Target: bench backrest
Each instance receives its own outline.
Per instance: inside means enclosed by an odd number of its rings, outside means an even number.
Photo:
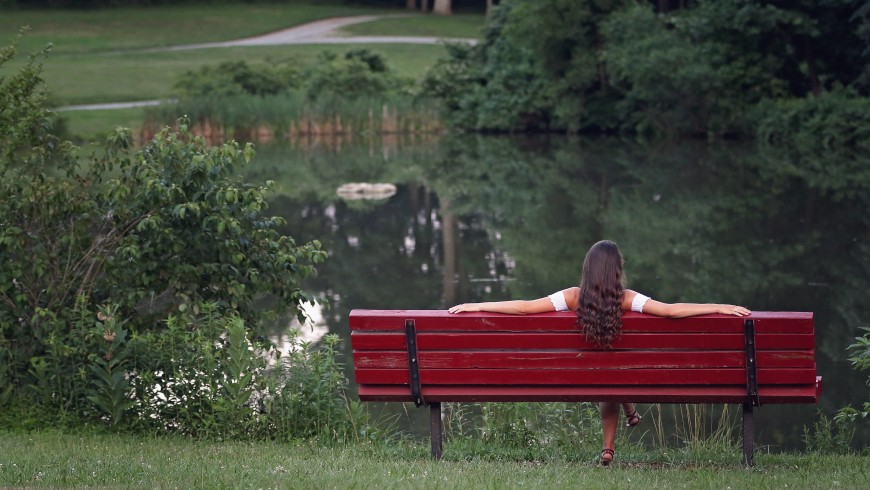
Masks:
[[[726,403],[746,403],[749,391],[757,385],[758,400],[762,403],[816,403],[822,385],[816,375],[812,312],[755,312],[748,319],[721,315],[708,315],[682,319],[669,319],[633,313],[623,315],[623,335],[607,350],[598,349],[587,343],[575,324],[574,313],[553,313],[523,316],[482,313],[452,315],[443,310],[355,310],[350,313],[351,338],[356,379],[362,401],[413,401],[411,376],[418,368],[422,397],[428,402],[451,401],[604,401]],[[409,356],[409,339],[417,354]],[[413,336],[406,331],[410,320]],[[755,332],[747,336],[747,327]],[[758,378],[751,380],[753,370]]]

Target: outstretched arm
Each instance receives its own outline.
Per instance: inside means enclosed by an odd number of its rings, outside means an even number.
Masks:
[[[752,312],[745,307],[726,304],[706,304],[684,303],[664,303],[649,299],[643,307],[643,312],[658,316],[673,318],[680,318],[706,314],[722,314],[738,316],[746,316]]]
[[[467,303],[454,306],[447,310],[451,313],[474,312],[490,312],[522,315],[556,311],[549,298],[545,297],[534,300],[518,300],[494,302],[472,303]]]

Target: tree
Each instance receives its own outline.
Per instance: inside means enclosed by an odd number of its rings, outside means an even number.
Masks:
[[[433,13],[439,15],[452,15],[452,0],[434,0]]]
[[[187,122],[181,121],[177,131],[165,129],[141,149],[134,149],[129,131],[121,127],[109,137],[106,152],[84,167],[75,148],[53,136],[53,115],[45,109],[45,94],[41,71],[44,54],[34,57],[13,75],[0,79],[0,261],[0,361],[5,363],[0,383],[0,395],[6,384],[44,394],[40,400],[80,411],[85,399],[81,370],[91,359],[98,327],[106,311],[135,336],[168,328],[170,318],[194,328],[206,304],[214,315],[239,318],[251,332],[259,329],[263,320],[279,313],[301,314],[302,305],[314,300],[302,290],[301,281],[315,274],[314,264],[326,259],[318,241],[302,244],[277,231],[283,220],[266,214],[269,185],[253,185],[242,180],[236,172],[253,157],[253,147],[229,143],[213,148],[191,135]],[[16,55],[16,45],[0,49],[0,67]]]

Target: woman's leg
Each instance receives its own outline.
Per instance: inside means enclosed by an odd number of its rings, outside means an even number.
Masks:
[[[601,416],[603,435],[603,449],[614,449],[614,443],[617,429],[619,414],[619,404],[614,402],[601,402],[599,405]]]

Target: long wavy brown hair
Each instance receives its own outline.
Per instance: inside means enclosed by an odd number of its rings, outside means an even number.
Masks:
[[[588,251],[584,260],[579,287],[580,291],[579,305],[577,311],[577,324],[584,333],[587,340],[600,347],[606,348],[621,335],[622,299],[625,283],[623,272],[623,258],[616,244],[608,240],[603,240],[594,244]]]

